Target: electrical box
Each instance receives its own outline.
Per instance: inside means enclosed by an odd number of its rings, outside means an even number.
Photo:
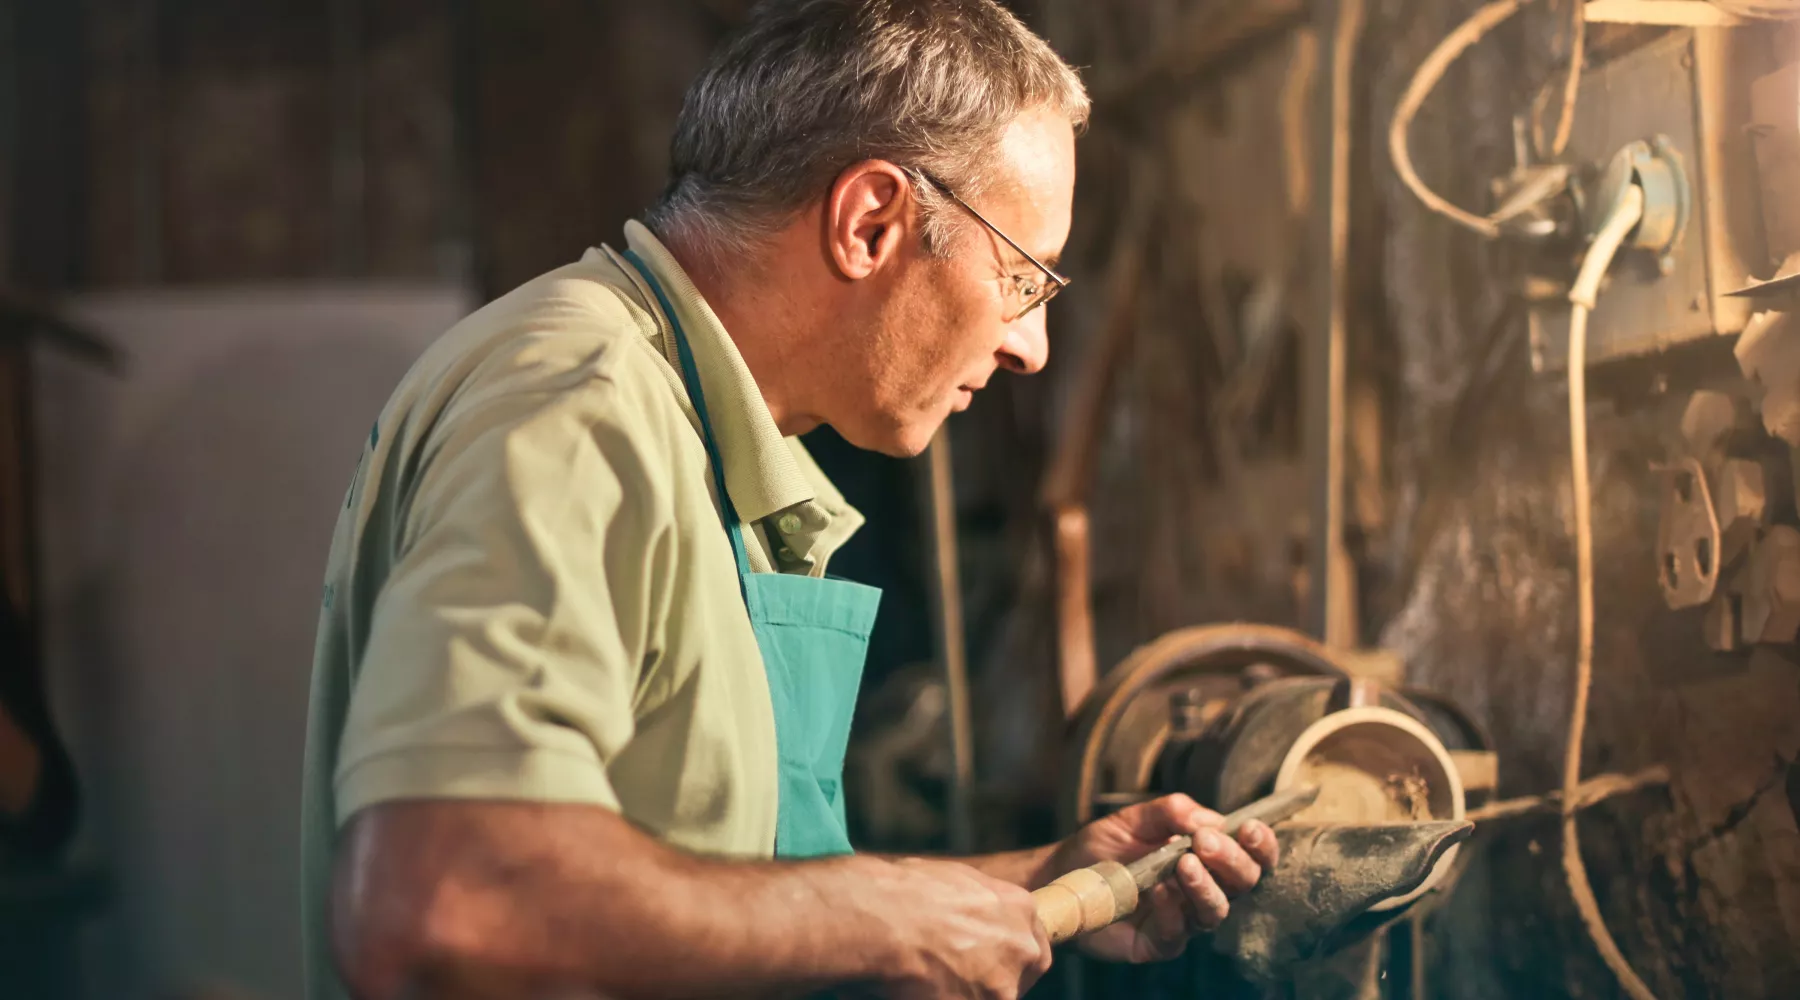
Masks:
[[[1661,351],[1677,345],[1742,331],[1753,307],[1749,300],[1728,295],[1772,271],[1764,237],[1751,128],[1750,83],[1771,68],[1762,34],[1748,29],[1700,28],[1677,30],[1588,70],[1583,80],[1567,156],[1577,167],[1577,192],[1592,192],[1609,160],[1631,142],[1653,142],[1679,165],[1685,180],[1688,209],[1672,244],[1664,254],[1622,253],[1615,262],[1590,319],[1587,352],[1590,364]],[[1533,302],[1530,312],[1530,343],[1534,369],[1559,370],[1566,365],[1569,303],[1552,295]]]
[[[1768,249],[1772,261],[1779,263],[1800,251],[1800,186],[1793,182],[1800,179],[1800,63],[1790,63],[1754,82],[1751,89],[1752,134],[1761,186],[1761,194]]]

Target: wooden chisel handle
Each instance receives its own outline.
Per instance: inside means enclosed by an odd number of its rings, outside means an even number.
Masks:
[[[1060,944],[1078,935],[1101,929],[1135,912],[1141,894],[1172,873],[1180,858],[1192,849],[1191,837],[1181,836],[1128,866],[1111,860],[1069,872],[1033,893],[1037,914],[1053,944]],[[1308,786],[1260,799],[1226,816],[1222,829],[1228,835],[1235,835],[1244,823],[1253,819],[1272,824],[1293,815],[1317,800],[1318,786]]]

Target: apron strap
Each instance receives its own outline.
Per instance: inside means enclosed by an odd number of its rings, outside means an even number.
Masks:
[[[717,447],[697,367],[679,319],[656,276],[634,251],[628,248],[623,253],[645,280],[671,325],[677,349],[682,377],[700,422],[704,444],[712,471],[720,507],[721,517],[730,539],[739,578],[740,591],[748,602],[747,579],[751,572],[745,543],[737,514],[726,487],[722,459]]]

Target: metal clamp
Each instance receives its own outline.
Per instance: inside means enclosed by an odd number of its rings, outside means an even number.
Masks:
[[[1590,240],[1633,185],[1643,189],[1645,201],[1642,218],[1625,240],[1625,246],[1648,250],[1657,255],[1660,270],[1666,275],[1674,269],[1673,253],[1685,231],[1692,208],[1691,186],[1680,154],[1668,137],[1659,135],[1647,140],[1638,140],[1623,146],[1608,163],[1596,185],[1591,211],[1583,213]]]

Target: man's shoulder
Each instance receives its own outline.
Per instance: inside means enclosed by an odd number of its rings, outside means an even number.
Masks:
[[[670,388],[673,371],[659,352],[657,320],[635,298],[626,279],[605,256],[592,252],[581,260],[532,279],[466,317],[423,353],[395,395],[402,406],[434,414],[433,422],[481,408],[502,397],[560,397],[565,404],[592,411],[592,419],[681,418],[682,405]]]
[[[445,335],[445,346],[453,353],[470,352],[485,356],[489,377],[554,378],[573,372],[629,379],[655,375],[655,367],[643,364],[658,358],[653,339],[657,335],[656,319],[634,299],[623,276],[607,258],[590,253],[587,257],[531,280],[470,315]]]

